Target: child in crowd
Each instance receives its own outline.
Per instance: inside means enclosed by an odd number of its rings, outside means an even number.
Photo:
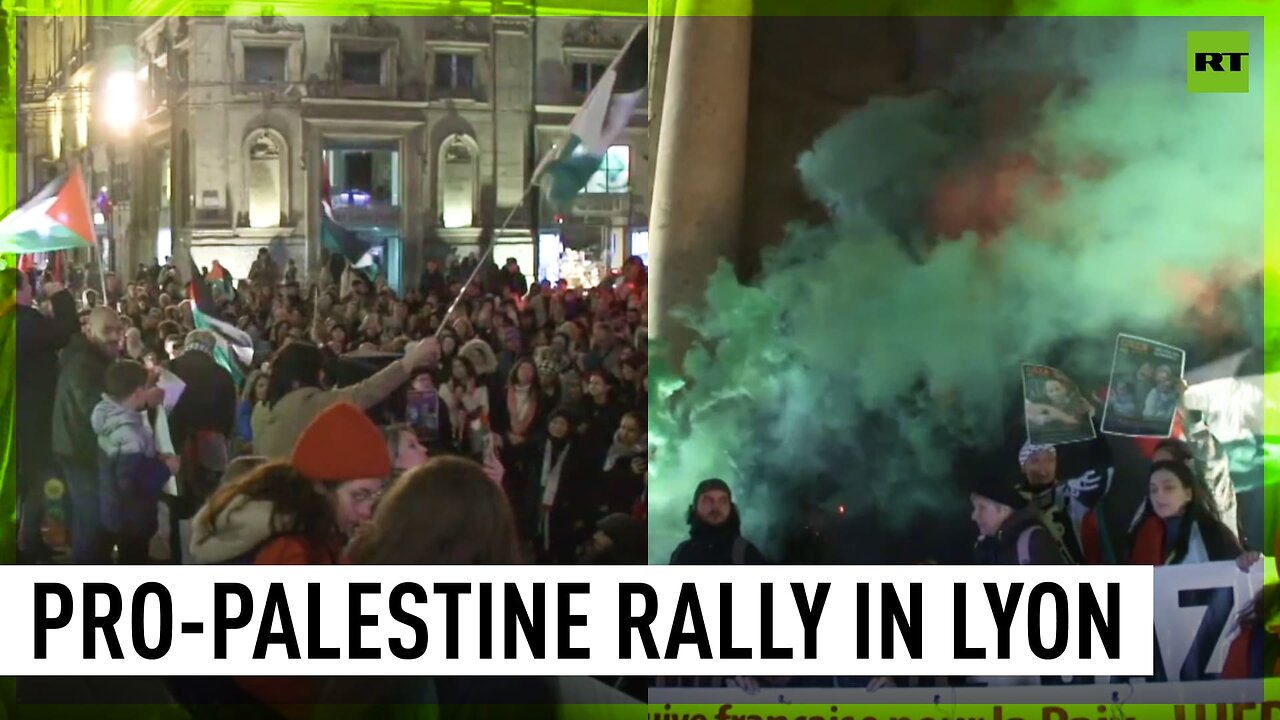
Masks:
[[[143,364],[130,360],[120,360],[108,367],[105,380],[105,393],[92,412],[91,425],[97,437],[99,449],[99,496],[102,525],[110,543],[118,550],[119,564],[147,564],[150,538],[157,532],[157,516],[162,488],[178,470],[178,459],[173,456],[162,456],[158,453],[155,436],[144,414],[145,409],[158,400],[147,387],[148,373]]]

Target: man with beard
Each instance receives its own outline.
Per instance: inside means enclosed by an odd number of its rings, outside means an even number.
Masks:
[[[97,437],[91,425],[91,413],[105,392],[105,372],[118,354],[123,326],[116,312],[100,306],[91,311],[85,333],[73,336],[61,354],[61,367],[54,396],[52,431],[52,449],[70,494],[72,517],[72,559],[77,564],[98,564],[106,562],[100,527],[97,473],[98,449]]]
[[[52,305],[53,317],[47,317],[33,306],[33,289],[29,277],[16,272],[16,305],[17,359],[17,404],[23,420],[17,423],[18,492],[21,510],[20,551],[25,559],[35,562],[47,560],[49,552],[41,536],[44,506],[44,484],[54,472],[50,437],[53,415],[53,401],[58,380],[58,353],[78,331],[78,323],[74,300],[70,293],[54,282],[45,283],[44,290]]]
[[[721,479],[707,479],[698,485],[691,505],[688,510],[688,522],[690,526],[690,538],[677,546],[670,559],[670,565],[716,565],[767,564],[763,554],[740,534],[740,519],[737,507],[732,501],[730,487]]]

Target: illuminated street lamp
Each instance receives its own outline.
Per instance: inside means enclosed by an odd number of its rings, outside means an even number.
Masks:
[[[127,137],[137,123],[140,112],[138,85],[136,74],[130,71],[117,71],[108,76],[103,90],[102,105],[104,120],[111,132],[118,137]]]
[[[112,64],[118,68],[107,75],[97,105],[104,123],[110,134],[107,141],[108,174],[111,180],[107,199],[111,206],[115,206],[119,198],[119,188],[115,178],[116,156],[116,142],[130,137],[140,118],[141,110],[137,73],[132,68],[132,58],[127,49],[121,48],[118,61]],[[108,236],[111,247],[110,258],[115,260],[115,214],[114,207],[107,213]],[[100,257],[101,273],[105,278],[107,270],[105,259]]]

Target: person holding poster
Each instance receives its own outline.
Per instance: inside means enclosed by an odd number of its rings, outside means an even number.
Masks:
[[[1109,448],[1104,440],[1097,438],[1092,442],[1071,446],[1070,457],[1065,464],[1060,458],[1058,449],[1052,445],[1024,444],[1019,453],[1019,465],[1025,478],[1019,489],[1030,504],[1039,510],[1043,524],[1057,542],[1064,561],[1070,564],[1098,564],[1106,561],[1108,556],[1107,537],[1099,526],[1098,511],[1115,475]],[[1060,472],[1064,465],[1072,472],[1081,471],[1079,475],[1064,481],[1060,479]]]
[[[1036,445],[1056,445],[1091,440],[1096,437],[1092,419],[1093,409],[1074,383],[1066,375],[1056,368],[1029,364],[1023,366],[1023,379],[1026,423],[1029,442]]]
[[[1117,339],[1109,388],[1103,413],[1102,432],[1115,435],[1139,437],[1170,437],[1173,432],[1175,415],[1181,403],[1185,354],[1181,349],[1122,333]]]

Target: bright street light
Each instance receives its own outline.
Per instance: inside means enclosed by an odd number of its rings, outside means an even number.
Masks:
[[[108,76],[104,89],[102,103],[105,122],[114,133],[120,136],[127,135],[136,123],[140,114],[138,85],[135,73],[128,71],[118,71]]]

